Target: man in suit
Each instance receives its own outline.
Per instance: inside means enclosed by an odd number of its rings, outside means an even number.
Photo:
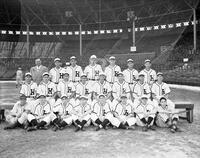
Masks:
[[[48,68],[47,67],[42,65],[42,63],[40,59],[36,59],[35,62],[36,66],[35,66],[30,69],[30,73],[32,74],[33,81],[37,83],[38,86],[39,84],[42,80],[42,76],[44,72],[48,72]]]

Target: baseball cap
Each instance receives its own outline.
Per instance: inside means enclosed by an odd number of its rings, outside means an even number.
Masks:
[[[21,95],[20,95],[19,99],[22,100],[26,100],[27,97],[23,94]]]
[[[62,61],[61,60],[60,58],[56,58],[55,57],[54,62],[58,61]]]
[[[18,70],[21,70],[23,68],[19,67]]]
[[[148,99],[148,96],[147,95],[143,95],[142,94],[141,99]]]
[[[122,72],[120,72],[119,71],[118,76],[124,76]]]
[[[92,59],[96,59],[97,58],[96,55],[93,55],[89,58]]]
[[[83,73],[81,76],[82,77],[87,77],[87,75]]]
[[[159,100],[160,102],[162,99],[167,100],[166,97],[162,96],[161,96]]]
[[[42,94],[41,94],[37,97],[40,98],[46,98],[46,95]]]
[[[69,97],[68,96],[64,94],[64,95],[61,96],[61,99],[65,98],[68,99]]]
[[[113,60],[117,59],[113,56],[109,57],[109,60]]]
[[[151,62],[151,60],[150,59],[146,59],[145,62],[146,63],[147,62]]]
[[[71,55],[70,60],[75,59],[77,58],[74,56],[72,56]]]
[[[134,62],[133,59],[128,59],[127,62]]]
[[[122,98],[127,98],[127,95],[125,94],[123,94],[119,97]]]
[[[145,76],[144,73],[140,72],[138,76]]]
[[[66,66],[70,66],[70,63],[68,62],[66,62]]]
[[[88,97],[83,95],[79,97],[81,98],[80,99],[88,100]]]
[[[163,76],[163,73],[162,72],[158,72],[157,75],[158,77],[159,75]]]
[[[102,72],[98,75],[101,76],[103,75],[106,76],[106,74]]]
[[[28,71],[25,75],[25,78],[27,76],[31,76],[32,78],[32,74],[29,72]]]
[[[42,76],[48,75],[49,77],[49,73],[48,72],[44,72]]]
[[[105,95],[104,94],[100,94],[98,98],[104,97],[105,99]]]

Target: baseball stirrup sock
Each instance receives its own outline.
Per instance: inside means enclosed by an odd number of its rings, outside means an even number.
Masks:
[[[151,117],[149,117],[147,123],[149,126],[153,120],[153,118]]]
[[[120,122],[119,128],[124,129],[126,129],[126,126],[121,123]]]
[[[31,125],[32,126],[36,126],[37,125],[37,121],[38,120],[34,119],[33,120],[32,119],[30,123]]]
[[[60,122],[60,126],[63,127],[67,126],[68,125],[64,120],[61,124]]]
[[[37,127],[40,128],[38,127],[43,127],[47,124],[46,123],[45,121],[40,121],[42,122],[38,123]]]
[[[84,120],[81,122],[81,127],[83,127],[87,122],[88,121]]]
[[[104,127],[110,122],[108,121],[110,120],[106,119],[102,122],[102,126]]]
[[[99,125],[103,123],[98,119],[94,122],[97,123]]]
[[[141,118],[143,119],[140,119],[146,126],[147,122],[145,118]]]
[[[78,120],[74,121],[79,125],[81,125],[81,122]]]

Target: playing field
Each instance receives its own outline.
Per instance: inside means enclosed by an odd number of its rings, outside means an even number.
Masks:
[[[67,158],[74,157],[88,158],[100,157],[104,158],[109,157],[114,157],[116,158],[121,157],[130,158],[137,157],[144,158],[142,157],[154,158],[158,157],[167,158],[167,157],[174,158],[200,158],[200,92],[195,92],[177,89],[172,89],[171,97],[172,101],[191,102],[195,104],[194,113],[194,122],[191,124],[181,119],[180,126],[184,132],[172,134],[168,129],[157,129],[157,131],[142,132],[140,128],[138,128],[134,131],[130,130],[108,129],[107,131],[103,130],[97,132],[91,127],[82,132],[75,133],[73,127],[60,131],[54,132],[50,130],[44,131],[36,131],[28,133],[21,129],[18,129],[10,131],[4,131],[3,128],[5,124],[0,124],[0,158],[8,157],[9,158],[33,158],[39,158],[43,157],[48,158],[52,158],[63,157]],[[17,97],[17,90],[15,87],[14,83],[0,83],[0,105],[14,102]]]

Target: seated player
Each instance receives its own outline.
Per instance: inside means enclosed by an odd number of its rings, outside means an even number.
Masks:
[[[91,105],[88,104],[88,98],[86,96],[82,96],[81,95],[79,104],[74,107],[74,122],[76,126],[76,128],[75,132],[78,132],[80,130],[84,131],[84,127],[86,124],[87,123],[90,121],[91,117]]]
[[[134,115],[133,108],[133,103],[129,100],[128,100],[126,95],[122,95],[121,97],[121,101],[116,104],[115,107],[114,111],[113,113],[116,119],[113,120],[115,121],[111,123],[115,125],[115,126],[120,128],[120,127],[124,129],[130,129],[128,128],[134,129],[134,125],[136,124],[136,119]]]
[[[175,104],[174,106],[171,104],[167,104],[167,99],[165,97],[161,97],[159,101],[159,106],[157,107],[156,124],[159,127],[167,127],[171,129],[169,130],[173,133],[182,131],[177,127],[177,123],[179,119],[179,117],[175,109]]]
[[[95,83],[93,88],[94,96],[95,99],[98,99],[98,96],[101,94],[105,95],[107,101],[107,99],[110,99],[112,89],[111,88],[110,84],[106,81],[106,77],[105,73],[100,73],[99,76],[99,81],[98,81]]]
[[[118,81],[117,81],[113,84],[112,91],[113,96],[114,100],[119,101],[120,101],[121,97],[120,99],[121,95],[125,95],[123,94],[127,95],[127,98],[130,99],[130,88],[128,83],[126,82],[125,82],[124,78],[123,73],[120,72],[118,75]]]
[[[52,82],[50,81],[49,74],[50,73],[46,72],[44,73],[43,74],[43,79],[41,83],[39,85],[37,91],[38,96],[43,95],[45,95],[47,101],[50,103],[51,107],[55,104],[55,100],[56,92],[57,92],[56,85]]]
[[[73,120],[73,106],[70,102],[70,97],[66,95],[62,95],[60,100],[59,98],[56,102],[54,107],[53,108],[53,112],[52,121],[54,125],[53,130],[55,131],[59,129],[61,130],[67,126],[70,126],[72,124]]]
[[[134,103],[134,110],[135,108],[134,112],[136,113],[137,122],[136,124],[140,126],[143,126],[143,131],[148,131],[148,129],[155,130],[155,127],[154,129],[153,125],[155,114],[155,108],[153,104],[149,100],[147,95],[143,95],[140,100],[139,105],[138,103]]]
[[[29,72],[25,74],[25,81],[22,85],[20,92],[20,94],[22,94],[26,96],[27,100],[27,102],[30,102],[35,101],[37,90],[37,83],[36,83],[32,81],[32,77],[31,72],[30,74]]]
[[[71,98],[73,98],[75,95],[75,87],[73,83],[74,82],[69,81],[69,75],[66,70],[63,74],[63,80],[61,80],[58,84],[57,89],[57,93],[59,97],[66,95],[67,96]]]
[[[32,108],[34,109],[30,111],[32,112],[28,114],[28,120],[30,127],[27,128],[27,131],[30,131],[38,129],[45,129],[43,130],[47,129],[47,127],[50,123],[52,119],[51,107],[49,103],[46,99],[46,95],[43,95],[41,94],[38,99],[34,104]]]
[[[27,110],[29,105],[28,104],[26,100],[26,96],[25,95],[21,95],[20,98],[20,100],[14,105],[12,110],[10,111],[6,111],[5,114],[6,121],[7,121],[9,125],[3,129],[5,129],[5,130],[9,129],[13,129],[19,127],[23,127],[21,128],[25,127],[27,120],[27,113],[26,109]]]
[[[97,131],[103,128],[106,129],[107,129],[107,126],[110,122],[111,119],[112,121],[113,115],[111,111],[111,104],[110,104],[111,102],[106,101],[106,98],[104,94],[100,94],[98,97],[98,101],[93,105],[93,110],[91,114],[91,118],[94,125],[97,126],[96,131]]]

